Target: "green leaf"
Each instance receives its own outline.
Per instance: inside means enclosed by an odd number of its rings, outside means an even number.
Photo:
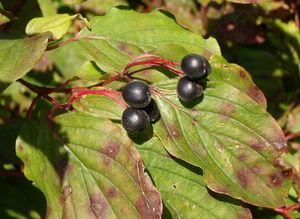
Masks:
[[[55,15],[56,13],[56,8],[54,2],[51,1],[53,0],[38,0],[38,3],[40,7],[42,14],[44,17],[52,15]]]
[[[171,213],[171,218],[197,218],[201,217],[206,219],[211,218],[252,218],[249,210],[242,207],[240,202],[226,197],[225,200],[218,199],[213,193],[207,189],[200,169],[171,157],[164,149],[163,145],[158,138],[154,137],[152,139],[142,144],[136,144],[137,149],[138,149],[145,163],[145,167],[150,174],[156,186],[159,190],[163,198],[164,204]]]
[[[15,19],[15,18],[11,12],[7,11],[3,8],[1,1],[0,3],[0,25],[7,23],[14,19]]]
[[[48,35],[46,34],[37,35],[29,38],[11,34],[0,34],[0,88],[0,93],[8,87],[12,83],[23,76],[29,71],[31,70],[41,57],[45,50],[47,45],[48,39]]]
[[[159,138],[168,152],[174,156],[190,163],[203,169],[205,181],[209,188],[217,192],[227,194],[251,204],[273,208],[285,205],[285,198],[291,185],[289,178],[290,169],[283,163],[282,153],[288,149],[282,131],[274,119],[260,106],[241,91],[223,82],[209,81],[204,91],[203,99],[195,105],[182,104],[178,99],[176,91],[177,79],[173,79],[156,85],[153,94],[161,114],[161,120],[154,125],[154,132]]]
[[[24,163],[26,177],[33,181],[36,186],[44,193],[48,204],[46,217],[51,218],[128,218],[160,218],[162,207],[160,195],[151,182],[150,178],[144,172],[144,167],[139,154],[124,131],[108,120],[81,113],[65,113],[54,118],[54,123],[50,131],[47,121],[42,121],[40,125],[30,121],[24,126],[16,143],[17,154]]]
[[[26,33],[27,35],[31,35],[38,34],[46,32],[51,32],[52,36],[55,40],[58,39],[62,38],[67,32],[73,23],[74,19],[78,18],[82,20],[88,25],[88,24],[87,20],[80,15],[78,14],[71,16],[67,14],[55,14],[57,15],[52,15],[44,17],[34,18],[30,20],[26,27]]]
[[[71,78],[80,72],[81,68],[88,58],[86,53],[82,52],[81,47],[77,44],[68,44],[64,46],[48,52],[47,53],[52,61],[53,61],[56,67],[60,72],[66,80]],[[85,73],[88,74],[88,72]]]
[[[186,54],[193,53],[197,53],[205,55],[209,60],[215,70],[214,75],[211,75],[211,80],[223,81],[247,93],[250,97],[266,108],[266,99],[260,90],[256,87],[247,71],[236,65],[228,64],[226,60],[220,56],[220,49],[215,39],[211,38],[206,39],[179,26],[171,15],[156,11],[147,14],[143,14],[128,10],[121,10],[114,7],[108,14],[102,17],[94,17],[90,22],[92,30],[86,29],[80,33],[78,42],[82,47],[93,59],[100,69],[110,74],[121,71],[129,61],[136,57],[146,53],[155,54],[169,60],[180,61]]]

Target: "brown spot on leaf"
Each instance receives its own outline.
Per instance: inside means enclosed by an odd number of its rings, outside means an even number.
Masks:
[[[130,56],[134,55],[133,54],[133,53],[130,49],[127,43],[122,42],[118,45],[118,49],[122,51]]]
[[[115,187],[112,187],[108,189],[107,193],[109,197],[116,197],[117,195],[117,191]]]
[[[272,173],[269,177],[268,185],[271,187],[276,187],[281,186],[283,179],[281,175],[277,173]]]
[[[245,161],[247,158],[248,157],[247,154],[240,154],[238,157],[239,160],[241,161]]]
[[[114,159],[117,155],[119,151],[120,147],[120,144],[117,142],[112,140],[112,141],[109,142],[103,145],[101,145],[101,153],[102,153]]]
[[[285,164],[282,158],[280,157],[276,157],[274,158],[273,158],[272,162],[275,167],[280,168],[281,168],[281,169],[285,167]]]
[[[18,149],[20,150],[18,151],[23,151],[24,149],[24,144],[22,143],[20,143]]]
[[[176,126],[177,125],[170,125],[170,126],[166,128],[169,130],[169,134],[172,138],[177,139],[182,136],[181,135],[181,134],[179,130]]]
[[[239,72],[240,77],[245,78],[246,76],[246,75],[245,71],[241,70]]]
[[[246,188],[246,187],[250,185],[251,181],[250,183],[250,171],[248,169],[244,168],[241,169],[236,172],[236,176],[238,180],[242,187]]]
[[[227,116],[231,117],[232,115],[233,113],[234,115],[235,110],[235,106],[233,104],[223,101],[220,107],[220,109],[219,113],[221,114],[223,120],[224,118],[227,119]]]
[[[252,85],[249,89],[247,93],[248,93],[249,97],[259,104],[264,107],[266,107],[266,99],[264,95],[260,89],[255,85]]]
[[[249,146],[250,144],[250,147],[256,151],[260,152],[260,150],[261,152],[264,146],[264,143],[259,140],[255,139],[253,139],[252,141],[251,139]]]
[[[108,207],[108,204],[106,202],[104,196],[103,198],[101,194],[91,194],[90,196],[89,194],[90,204],[90,210],[97,219],[105,218],[106,211]]]
[[[256,174],[261,174],[263,170],[261,166],[257,165],[253,165],[255,166],[251,167],[251,171],[255,173]]]
[[[288,168],[288,169],[282,171],[282,176],[286,178],[290,178],[293,174],[293,169],[292,168]]]

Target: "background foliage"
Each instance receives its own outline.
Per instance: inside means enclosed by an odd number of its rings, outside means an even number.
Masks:
[[[95,127],[94,121],[102,121],[101,117],[109,118],[113,120],[119,118],[123,108],[106,98],[100,97],[87,97],[81,102],[74,103],[73,107],[79,112],[72,115],[62,115],[56,118],[56,124],[60,133],[68,139],[70,161],[66,169],[64,152],[60,147],[60,143],[52,141],[45,121],[31,122],[26,119],[27,111],[36,94],[16,80],[20,78],[36,86],[55,87],[72,78],[81,78],[71,83],[75,86],[88,86],[107,79],[106,73],[120,71],[130,60],[127,54],[140,54],[141,50],[148,51],[169,59],[180,56],[189,51],[208,51],[215,55],[212,59],[213,66],[229,64],[217,55],[221,54],[227,61],[243,66],[244,70],[238,66],[230,65],[229,71],[240,79],[231,78],[228,83],[232,86],[244,92],[262,106],[266,108],[266,102],[259,90],[251,91],[252,81],[266,94],[267,109],[281,126],[288,141],[288,153],[283,159],[293,167],[293,186],[286,201],[287,205],[299,203],[300,181],[300,144],[299,140],[300,132],[300,62],[299,1],[230,1],[150,0],[133,1],[113,0],[26,0],[2,0],[0,6],[0,89],[2,93],[0,97],[0,195],[0,218],[43,218],[47,215],[69,209],[70,202],[62,207],[54,206],[62,194],[66,200],[70,192],[67,182],[75,182],[82,173],[89,182],[91,176],[97,183],[104,181],[99,174],[106,171],[101,169],[91,170],[94,165],[88,161],[94,142],[104,142],[99,147],[104,148],[108,137],[94,138],[81,148],[73,146],[82,144],[81,139],[88,135],[94,136],[91,127]],[[206,185],[216,189],[219,184],[211,177],[203,178],[199,166],[205,172],[210,167],[204,165],[200,160],[182,157],[168,142],[160,142],[162,138],[153,138],[149,141],[137,140],[134,145],[130,145],[126,134],[120,131],[119,125],[106,122],[105,127],[116,131],[123,149],[134,157],[126,167],[132,176],[138,173],[131,168],[142,158],[146,168],[154,183],[161,193],[165,206],[164,217],[169,218],[175,215],[180,215],[184,218],[196,218],[200,213],[208,217],[222,217],[223,213],[230,217],[249,217],[251,211],[253,218],[284,218],[281,214],[272,209],[277,204],[284,201],[282,197],[274,198],[268,203],[264,200],[260,207],[248,204],[243,207],[239,201],[207,191]],[[131,35],[126,35],[128,41],[143,43],[127,47],[117,42],[122,36],[115,33],[126,33],[128,27],[116,22],[110,27],[116,16],[125,23],[140,16],[133,13],[118,13],[115,9],[103,19],[95,16],[108,14],[112,7],[119,5],[144,13],[162,9],[165,16],[149,14],[149,19],[139,20],[149,25],[161,25],[159,17],[167,20],[170,31],[178,32],[183,36],[189,35],[169,20],[172,12],[179,24],[195,33],[194,40],[205,48],[192,48],[180,41],[182,48],[177,45],[180,39],[166,31],[161,37],[172,41],[174,45],[153,44],[150,37],[149,41],[143,39],[143,32],[136,31]],[[159,89],[168,90],[166,99],[155,96],[163,117],[169,117],[170,121],[177,123],[186,116],[179,107],[175,113],[177,117],[168,115],[168,99],[173,100],[174,81],[167,84],[156,84]],[[237,91],[226,85],[214,86],[220,80],[226,80],[223,68],[216,68],[216,74],[208,86],[207,95],[221,96],[223,92],[215,88],[223,86],[234,96],[238,96]],[[166,74],[159,74],[160,68],[144,74],[139,72],[135,76],[154,83],[167,79]],[[141,197],[140,191],[147,190],[149,196],[157,193],[145,176],[146,186],[141,186],[128,198],[132,201]],[[50,103],[43,99],[38,104],[32,115],[33,120],[38,120],[49,108]],[[50,158],[43,169],[31,169],[30,160],[34,158],[44,160],[43,154],[51,154]],[[248,110],[254,110],[266,124],[277,125],[259,108],[250,104]],[[81,36],[86,37],[76,42],[57,48],[57,42],[70,39],[83,29]],[[53,170],[56,163],[60,165],[57,169],[76,173],[67,178],[61,179]],[[30,145],[50,145],[52,146],[22,153],[22,143]],[[223,120],[203,112],[209,105],[204,108],[197,108],[200,114],[216,124],[220,124]],[[259,205],[252,193],[256,188],[252,188],[241,197],[249,203]],[[179,158],[187,159],[193,166],[178,159],[168,159],[169,154],[156,144],[162,144]],[[154,131],[158,137],[165,136],[163,123],[159,122],[154,127]],[[71,133],[78,127],[90,118],[90,122],[84,125],[89,132],[77,132],[77,139]],[[182,205],[182,201],[195,210],[194,215],[189,212],[177,212]],[[110,182],[105,181],[100,189],[114,195]],[[237,119],[250,126],[251,115],[243,114],[244,120]],[[33,50],[35,55],[25,65],[21,58],[30,55]],[[265,130],[267,140],[271,139],[277,128],[273,130]],[[127,214],[132,217],[145,214],[132,209]],[[211,111],[219,109],[222,102],[215,101]],[[31,184],[23,175],[23,171],[43,193]],[[115,82],[110,86],[116,89],[122,86],[122,82]],[[91,194],[98,189],[91,184],[87,186]],[[205,41],[195,34],[205,37],[214,37],[220,46],[211,38]],[[157,197],[153,195],[152,205],[159,206]],[[116,203],[116,207],[126,202],[123,196]],[[57,99],[65,102],[65,96],[55,93]],[[231,101],[241,102],[247,99],[246,95]],[[240,129],[236,124],[232,123],[229,131]],[[290,215],[299,219],[300,214],[291,210]],[[37,17],[50,16],[48,20],[39,21]],[[234,187],[231,191],[225,192],[237,197]],[[87,167],[83,173],[79,172],[81,164]],[[117,187],[126,190],[127,185],[118,184]],[[43,27],[51,28],[51,32],[44,33]],[[104,36],[100,41],[89,36]],[[173,57],[164,51],[176,51]],[[42,181],[44,177],[52,177],[52,181]],[[290,187],[285,183],[280,189],[285,190]],[[165,180],[166,175],[178,183]],[[209,127],[208,133],[219,132]],[[136,184],[134,178],[130,182],[128,186]],[[97,204],[92,209],[97,216]],[[17,138],[17,153],[21,160],[16,155],[15,144]],[[253,134],[244,132],[245,137],[249,137]],[[75,123],[67,124],[71,117]],[[46,200],[53,205],[47,208]],[[178,138],[173,143],[180,142],[184,141]],[[252,130],[260,129],[253,124]],[[241,185],[246,181],[241,176]],[[121,162],[126,158],[115,158]],[[231,112],[217,112],[227,115]],[[74,196],[82,197],[80,192]],[[188,193],[196,194],[192,198]],[[116,211],[116,215],[125,213]],[[217,140],[224,141],[224,136]],[[106,161],[95,157],[100,162]],[[94,196],[84,198],[91,200]],[[184,124],[188,128],[190,123]],[[247,72],[251,73],[252,80]],[[26,158],[30,157],[26,164]],[[76,207],[81,208],[80,203]]]

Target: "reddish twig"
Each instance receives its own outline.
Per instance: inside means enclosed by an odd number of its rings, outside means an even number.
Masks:
[[[0,176],[15,176],[17,177],[24,176],[24,174],[22,172],[14,170],[0,170]]]
[[[298,209],[299,207],[300,209],[300,204],[293,204],[289,206],[284,208],[274,208],[275,211],[282,214],[286,219],[293,219],[293,218],[289,213],[290,211],[294,211]]]
[[[39,96],[38,94],[32,101],[30,106],[27,112],[27,116],[26,117],[30,119],[31,119],[32,115],[32,113],[33,109],[41,98],[40,94]]]
[[[68,39],[57,44],[53,46],[47,47],[46,51],[50,51],[58,48],[65,45],[76,41],[82,38],[78,37],[80,36],[75,36],[75,37]]]
[[[66,109],[69,109],[72,103],[78,98],[84,95],[90,94],[94,94],[106,96],[114,100],[120,104],[121,105],[125,107],[127,107],[127,105],[121,100],[116,98],[114,95],[121,93],[118,91],[106,89],[97,90],[81,89],[79,92],[70,97],[66,105]]]
[[[286,135],[285,139],[287,140],[285,141],[288,141],[295,138],[300,137],[300,132],[294,132],[296,133],[291,133],[287,135]]]

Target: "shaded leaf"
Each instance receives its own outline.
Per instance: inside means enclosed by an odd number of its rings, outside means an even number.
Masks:
[[[232,64],[228,64],[227,61],[220,56],[220,49],[216,41],[212,38],[204,39],[199,35],[192,33],[178,25],[175,20],[171,18],[171,15],[156,11],[147,14],[143,14],[128,10],[121,10],[114,7],[108,14],[102,17],[95,17],[90,21],[92,30],[85,30],[79,35],[80,39],[78,42],[87,53],[90,54],[95,63],[106,73],[113,74],[123,69],[129,61],[136,57],[145,53],[156,54],[170,60],[179,61],[188,53],[197,53],[202,54],[208,58],[212,66],[215,70],[215,74],[211,76],[211,80],[221,80],[247,93],[250,97],[266,108],[266,101],[264,96],[260,90],[254,85],[249,73],[242,68]]]
[[[240,202],[226,197],[224,200],[220,200],[213,196],[212,192],[207,189],[200,169],[181,161],[179,161],[167,153],[158,138],[154,137],[152,139],[140,145],[136,144],[137,149],[139,150],[145,163],[145,167],[150,174],[156,186],[159,190],[162,196],[165,205],[171,213],[172,218],[199,218],[199,216],[206,219],[211,218],[252,218],[249,210],[242,207]]]
[[[30,182],[24,177],[0,177],[0,191],[1,195],[0,200],[0,217],[7,219],[37,219],[44,218],[45,210],[45,201],[43,195],[39,190],[32,186]]]
[[[27,72],[31,70],[41,57],[46,48],[48,40],[48,35],[46,34],[38,35],[28,38],[21,37],[17,35],[9,34],[0,34],[0,88],[0,92],[7,88],[7,86],[11,83],[25,75]]]
[[[41,34],[39,33],[51,32],[53,38],[55,39],[59,39],[63,37],[67,32],[68,31],[72,24],[74,19],[78,18],[84,21],[86,25],[88,25],[88,21],[79,14],[73,15],[71,16],[67,14],[57,14],[53,15],[50,15],[50,16],[34,18],[30,20],[26,27],[26,34],[28,35]]]
[[[160,195],[151,182],[149,177],[144,172],[144,168],[139,154],[126,134],[117,126],[108,120],[81,113],[67,113],[55,117],[55,127],[58,133],[49,130],[47,121],[42,121],[40,125],[29,121],[21,132],[16,144],[17,153],[24,163],[26,177],[34,181],[35,185],[42,190],[46,197],[48,206],[46,215],[50,218],[89,218],[93,217],[98,218],[160,218],[162,207]]]
[[[177,80],[168,80],[155,86],[155,99],[161,114],[161,119],[154,127],[154,131],[170,154],[203,169],[205,181],[210,189],[220,193],[228,194],[251,204],[273,208],[285,205],[284,200],[291,185],[288,168],[282,160],[282,154],[287,148],[284,136],[280,128],[273,118],[261,107],[239,90],[222,82],[209,81],[205,90],[203,99],[195,106],[183,104],[178,100],[176,89]]]
[[[7,23],[14,19],[15,19],[15,18],[11,12],[7,11],[3,8],[1,1],[0,3],[0,25]]]

